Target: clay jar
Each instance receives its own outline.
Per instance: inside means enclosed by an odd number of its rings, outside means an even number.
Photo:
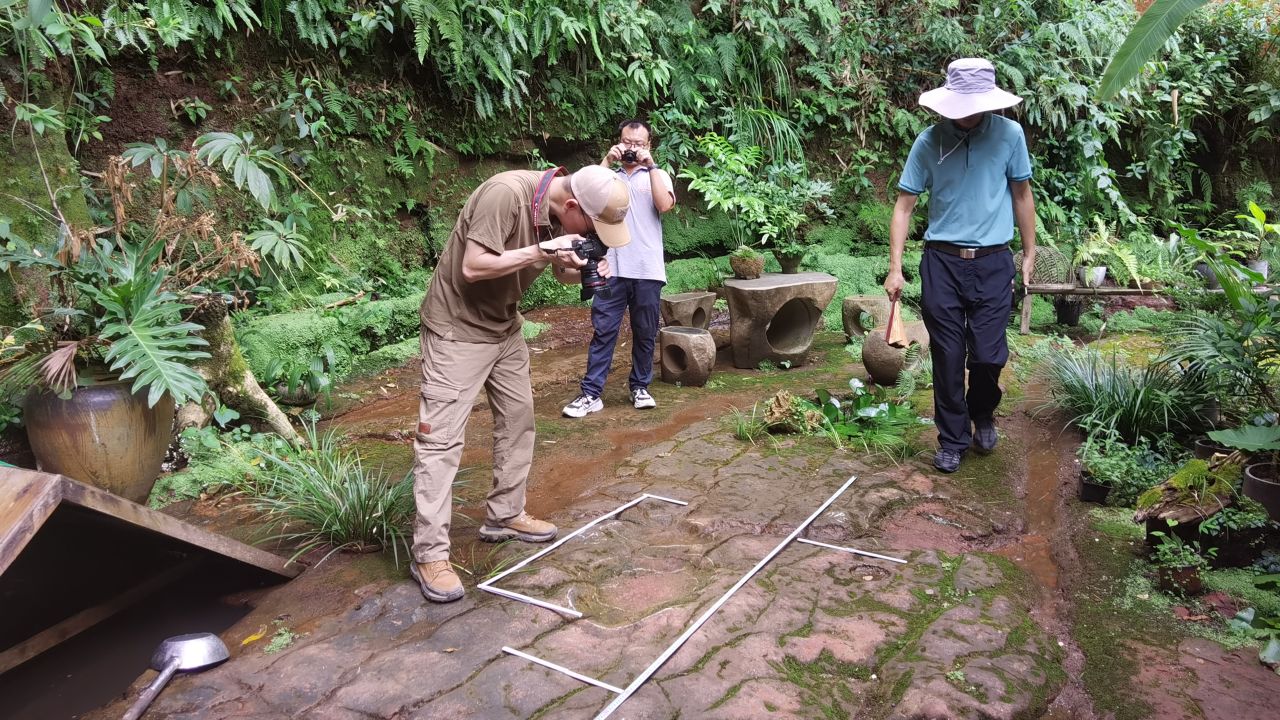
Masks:
[[[872,380],[881,385],[892,385],[897,383],[899,377],[904,370],[913,370],[923,362],[928,349],[929,337],[922,322],[905,323],[904,328],[909,340],[908,348],[900,348],[888,345],[883,332],[874,332],[867,334],[863,342],[862,355],[863,364]]]

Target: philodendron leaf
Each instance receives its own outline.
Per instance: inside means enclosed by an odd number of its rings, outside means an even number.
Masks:
[[[1208,437],[1229,447],[1253,452],[1260,451],[1280,451],[1280,426],[1248,426],[1244,427],[1209,432]]]

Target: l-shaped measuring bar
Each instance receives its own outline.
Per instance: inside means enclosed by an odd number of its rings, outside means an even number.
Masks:
[[[577,618],[582,617],[582,612],[493,586],[499,581],[509,575],[518,571],[530,563],[551,552],[568,541],[607,519],[611,518],[647,499],[651,499],[679,505],[687,505],[687,502],[647,493],[645,493],[605,514],[600,516],[573,532],[495,576],[477,585],[479,589],[501,596],[535,605]]]
[[[595,720],[605,720],[639,689],[706,621],[762,568],[794,540],[830,549],[906,565],[906,560],[811,540],[799,537],[857,478],[852,476],[799,526],[743,576],[678,638],[652,663],[624,689],[581,674],[551,662],[510,647],[502,647],[504,651],[613,693],[617,697],[596,716]],[[495,582],[605,519],[615,515],[647,498],[683,505],[687,503],[649,494],[645,494],[599,518],[503,573],[480,585],[482,589],[507,597],[531,603],[581,618],[580,612],[490,586]]]

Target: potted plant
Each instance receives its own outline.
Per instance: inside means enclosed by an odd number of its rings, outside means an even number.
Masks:
[[[763,150],[758,146],[740,147],[713,132],[699,137],[699,147],[708,159],[704,165],[687,167],[679,176],[690,180],[690,188],[701,193],[710,208],[723,210],[731,216],[734,235],[739,245],[761,244],[770,248],[786,272],[796,272],[807,250],[804,229],[813,218],[831,216],[831,209],[824,201],[832,192],[831,183],[809,178],[806,165],[799,162],[777,163],[763,166]]]
[[[729,255],[729,263],[737,279],[757,279],[762,274],[764,266],[764,257],[749,245],[740,245]]]
[[[204,328],[183,319],[190,308],[166,287],[171,275],[160,259],[165,242],[133,245],[96,239],[82,245],[63,236],[63,246],[52,253],[12,238],[0,254],[0,268],[45,266],[55,286],[63,289],[60,306],[39,309],[22,327],[8,329],[0,354],[0,396],[22,402],[28,434],[39,468],[89,482],[139,503],[146,499],[169,444],[175,404],[201,398],[206,391],[205,379],[187,364],[208,355],[198,349],[207,343],[196,334]]]
[[[1166,533],[1158,531],[1152,534],[1161,540],[1155,549],[1153,558],[1157,566],[1158,584],[1162,591],[1190,595],[1199,594],[1203,589],[1201,571],[1208,566],[1208,558],[1216,555],[1216,547],[1202,552],[1198,541],[1185,542],[1175,533]],[[1176,526],[1176,522],[1171,521],[1170,526]]]
[[[1240,427],[1210,432],[1208,437],[1226,446],[1250,453],[1249,462],[1245,465],[1242,491],[1245,496],[1253,499],[1266,508],[1272,520],[1280,521],[1280,473],[1277,466],[1277,455],[1280,451],[1280,425],[1247,425]]]
[[[1077,451],[1080,467],[1080,485],[1078,495],[1080,501],[1101,504],[1105,504],[1107,496],[1111,490],[1112,465],[1116,464],[1103,452],[1110,438],[1100,438],[1098,434],[1090,434]]]
[[[1237,214],[1236,218],[1243,221],[1250,230],[1239,233],[1246,266],[1251,270],[1259,274],[1265,279],[1269,274],[1269,262],[1263,257],[1266,247],[1267,238],[1272,235],[1280,235],[1280,225],[1269,223],[1265,213],[1255,202],[1249,201],[1248,206],[1249,214]]]
[[[1265,537],[1265,532],[1276,524],[1269,517],[1266,508],[1256,501],[1247,497],[1239,497],[1234,505],[1226,507],[1201,522],[1198,529],[1207,547],[1214,548],[1218,553],[1211,564],[1215,567],[1243,567],[1251,564],[1257,556]]]
[[[1134,282],[1138,288],[1142,288],[1136,255],[1132,249],[1122,243],[1111,226],[1106,223],[1102,217],[1095,218],[1095,228],[1084,236],[1076,245],[1073,260],[1080,285],[1091,288],[1100,287],[1104,281],[1109,267],[1118,282],[1122,280],[1116,273],[1119,269],[1125,272],[1124,282]]]

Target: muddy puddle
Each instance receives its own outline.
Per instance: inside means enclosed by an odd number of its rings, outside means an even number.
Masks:
[[[1026,482],[1024,492],[1024,532],[1015,543],[998,551],[1031,575],[1040,591],[1042,608],[1053,618],[1061,598],[1059,594],[1059,561],[1054,557],[1053,546],[1062,534],[1063,506],[1061,493],[1065,479],[1064,473],[1070,473],[1075,467],[1070,461],[1076,441],[1073,433],[1065,431],[1061,419],[1050,413],[1037,413],[1049,400],[1043,384],[1027,383],[1026,394],[1017,412],[1027,416],[1023,424],[1023,446],[1026,450]]]
[[[167,637],[196,632],[222,633],[254,609],[248,597],[261,583],[261,573],[218,566],[216,572],[200,573],[199,568],[127,609],[0,676],[0,716],[13,720],[71,720],[122,697],[140,674],[147,669],[153,650]]]

